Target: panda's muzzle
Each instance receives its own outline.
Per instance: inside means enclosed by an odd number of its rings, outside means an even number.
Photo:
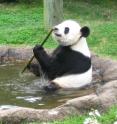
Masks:
[[[61,37],[63,35],[56,33],[54,34],[58,37]]]
[[[58,30],[60,30],[56,27],[53,28],[54,33],[57,37],[61,37],[62,35],[58,33]]]

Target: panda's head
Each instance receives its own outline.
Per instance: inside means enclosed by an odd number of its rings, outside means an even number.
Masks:
[[[53,27],[53,35],[54,39],[56,39],[59,43],[60,44],[64,46],[67,46],[72,45],[76,43],[80,40],[81,37],[87,37],[89,35],[90,31],[88,27],[85,27],[87,26],[81,28],[81,26],[75,21],[71,20],[67,20]]]

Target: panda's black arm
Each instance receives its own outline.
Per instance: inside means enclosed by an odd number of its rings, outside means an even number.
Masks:
[[[49,71],[48,70],[49,65],[50,67],[50,63],[52,59],[52,57],[46,53],[46,52],[42,46],[38,45],[39,46],[35,46],[33,50],[34,54],[35,57],[40,64],[41,65],[41,69],[45,72]]]
[[[40,67],[38,63],[32,63],[28,65],[27,68],[28,70],[37,76],[40,76]]]

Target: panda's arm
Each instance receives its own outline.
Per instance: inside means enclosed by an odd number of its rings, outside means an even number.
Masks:
[[[43,71],[44,72],[45,72],[49,79],[54,79],[56,77],[60,76],[65,73],[67,72],[67,68],[62,60],[64,60],[64,56],[62,56],[63,52],[62,54],[62,49],[63,48],[59,47],[53,52],[52,56],[49,56],[44,49],[40,46],[36,46],[33,51],[34,51],[35,58],[38,60],[41,66],[41,68]]]
[[[39,44],[38,46],[35,46],[33,50],[34,54],[35,57],[40,64],[43,71],[46,72],[47,72],[48,68],[50,65],[50,63],[52,59],[52,57],[46,53],[46,52],[43,48],[43,46],[42,48]]]
[[[28,70],[37,76],[40,76],[40,67],[38,63],[32,63],[28,65],[27,68]]]

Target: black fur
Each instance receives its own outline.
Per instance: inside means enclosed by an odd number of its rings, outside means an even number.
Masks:
[[[90,33],[90,29],[86,26],[82,27],[80,31],[81,31],[82,35],[82,37],[88,37]]]
[[[39,64],[33,63],[27,66],[27,67],[30,71],[31,72],[37,76],[40,76],[40,68]]]
[[[88,57],[79,52],[78,52],[71,50],[69,46],[60,46],[53,52],[52,56],[49,56],[41,46],[36,46],[33,51],[34,51],[34,54],[36,58],[39,62],[43,71],[48,78],[51,79],[51,80],[64,75],[74,74],[78,74],[86,72],[91,66],[91,59]],[[38,75],[40,74],[35,74]]]
[[[68,28],[70,27],[65,27],[64,34],[68,34],[70,29]]]

